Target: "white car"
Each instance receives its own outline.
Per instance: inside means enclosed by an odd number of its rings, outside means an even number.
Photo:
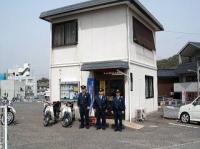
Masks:
[[[191,103],[180,107],[179,116],[179,120],[180,118],[181,122],[186,123],[190,123],[190,121],[195,121],[200,122],[200,96],[198,97]]]

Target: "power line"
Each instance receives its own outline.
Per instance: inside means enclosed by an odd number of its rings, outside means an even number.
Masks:
[[[166,32],[178,34],[185,34],[196,35],[200,35],[200,33],[196,33],[188,32],[174,31],[170,30],[166,30],[163,32]]]

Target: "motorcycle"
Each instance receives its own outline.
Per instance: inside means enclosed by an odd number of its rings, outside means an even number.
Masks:
[[[15,101],[14,97],[12,100],[8,100],[7,97],[2,97],[0,101],[1,105],[5,106],[6,104],[7,106],[7,123],[8,125],[12,124],[15,120],[16,112],[15,108],[13,106],[13,102]],[[4,111],[3,109],[5,108],[1,108],[0,119],[2,125],[6,124],[5,123],[5,118]]]
[[[75,119],[75,111],[73,107],[73,103],[69,102],[62,102],[58,101],[56,102],[51,103],[49,102],[44,102],[44,108],[43,112],[44,118],[43,125],[46,127],[50,125],[52,121],[53,122],[56,123],[57,121],[61,121],[63,127],[67,127],[72,124],[72,123]]]
[[[61,106],[61,113],[62,125],[63,127],[67,127],[72,124],[72,123],[75,119],[75,111],[73,105],[73,103],[71,102],[66,102],[68,103],[63,103],[63,106]]]

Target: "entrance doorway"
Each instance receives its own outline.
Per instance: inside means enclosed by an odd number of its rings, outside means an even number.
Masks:
[[[109,102],[109,104],[107,116],[109,118],[113,118],[113,114],[111,112],[112,106],[112,102],[113,98],[115,95],[116,90],[119,89],[121,93],[121,96],[125,97],[125,90],[124,75],[119,74],[116,70],[112,69],[108,70],[99,70],[94,72],[94,76],[95,80],[94,84],[95,88],[94,89],[95,95],[98,95],[98,92],[100,88],[102,88],[104,89],[104,93],[107,98]],[[123,119],[125,116],[124,114]]]

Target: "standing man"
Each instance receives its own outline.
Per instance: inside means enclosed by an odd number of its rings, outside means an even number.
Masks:
[[[94,108],[97,121],[96,124],[96,129],[99,130],[97,129],[101,129],[105,130],[106,128],[106,115],[107,103],[107,99],[104,95],[104,89],[100,89],[99,92],[99,94],[95,97],[93,107]]]
[[[78,99],[78,105],[80,114],[81,122],[79,129],[80,127],[80,129],[84,128],[85,125],[88,130],[89,128],[89,113],[91,101],[90,96],[90,94],[86,92],[86,86],[82,85],[81,87],[81,91],[83,91],[79,94]]]
[[[115,127],[115,131],[122,131],[122,112],[125,111],[125,101],[123,97],[121,96],[120,95],[120,90],[117,89],[116,91],[116,95],[113,99],[113,109],[114,115]]]

